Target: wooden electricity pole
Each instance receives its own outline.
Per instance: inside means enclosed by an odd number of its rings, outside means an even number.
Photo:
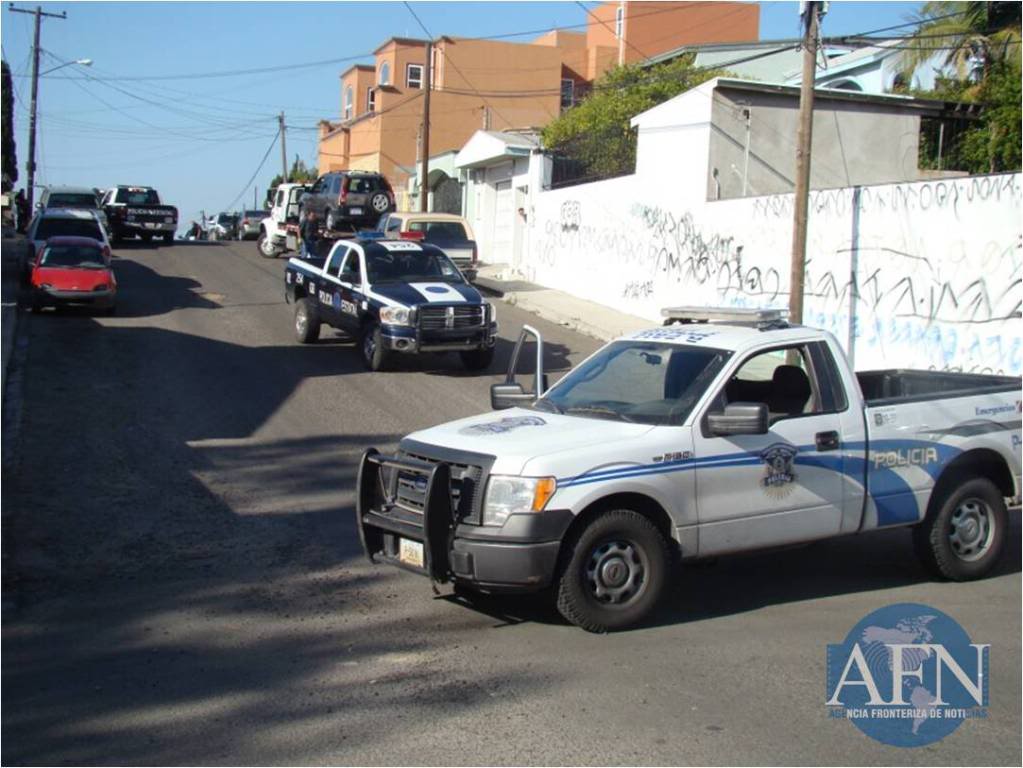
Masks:
[[[285,116],[283,110],[279,114],[279,131],[281,143],[282,173],[282,179],[284,183],[288,183],[288,172],[285,131],[286,132]]]
[[[804,4],[803,21],[804,25],[803,58],[799,120],[797,140],[795,190],[790,285],[790,319],[795,325],[803,322],[803,306],[810,175],[815,77],[819,35],[819,18],[822,3],[808,0]]]
[[[25,192],[30,216],[33,209],[34,201],[36,158],[37,111],[39,73],[41,22],[43,17],[59,19],[67,19],[66,12],[58,14],[43,12],[39,5],[33,11],[17,8],[10,4],[8,9],[12,12],[26,13],[34,15],[34,39],[32,51],[33,58],[32,73],[29,130],[29,155],[26,166],[28,175]]]
[[[421,157],[420,192],[419,199],[421,212],[428,212],[428,186],[430,141],[430,97],[432,81],[432,42],[427,42],[425,51],[423,108],[423,120]]]

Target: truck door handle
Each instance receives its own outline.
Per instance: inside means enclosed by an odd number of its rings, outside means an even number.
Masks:
[[[818,451],[824,451],[837,450],[840,446],[839,432],[835,431],[818,432],[815,436],[816,447]]]

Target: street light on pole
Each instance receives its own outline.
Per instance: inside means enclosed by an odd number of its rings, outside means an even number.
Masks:
[[[38,76],[43,76],[68,66],[76,65],[90,67],[94,61],[88,58],[83,58],[73,61],[69,61],[40,73]]]

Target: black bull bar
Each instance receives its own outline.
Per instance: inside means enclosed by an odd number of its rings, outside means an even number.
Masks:
[[[362,549],[371,562],[383,562],[424,575],[437,582],[447,582],[451,576],[449,553],[455,527],[450,488],[451,473],[448,464],[441,462],[435,464],[401,457],[383,455],[371,447],[362,455],[357,476],[356,522]],[[423,543],[423,567],[400,560],[400,538]]]

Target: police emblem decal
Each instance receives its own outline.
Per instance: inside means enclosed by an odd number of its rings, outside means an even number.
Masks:
[[[792,484],[797,476],[794,471],[793,464],[798,451],[796,447],[786,443],[777,443],[770,446],[760,453],[760,458],[765,462],[765,472],[761,485],[768,494],[777,497],[788,495],[792,490]]]

